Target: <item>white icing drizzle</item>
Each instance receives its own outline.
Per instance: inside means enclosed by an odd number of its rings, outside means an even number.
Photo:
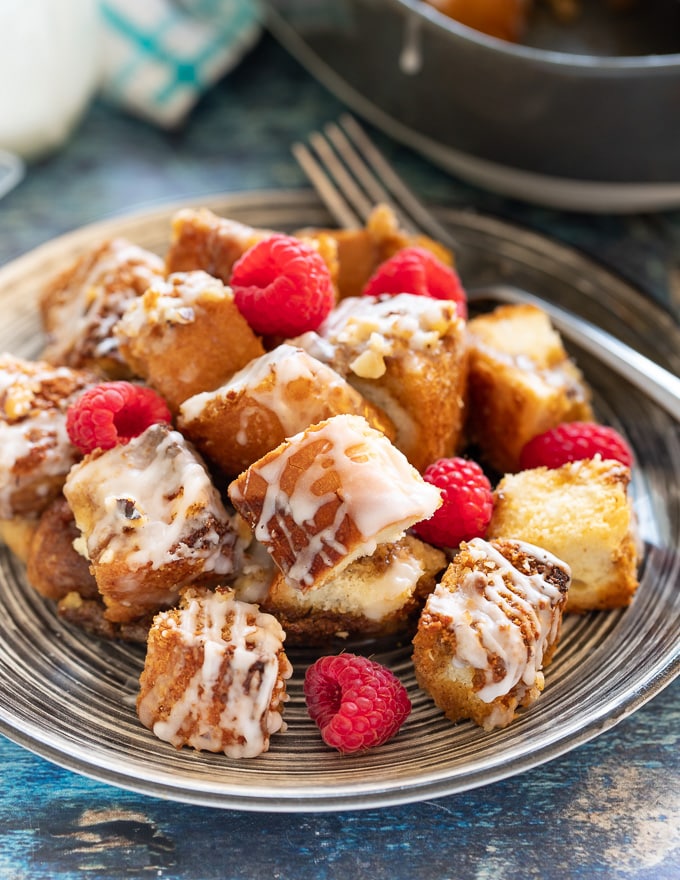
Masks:
[[[77,450],[71,445],[66,429],[66,408],[73,395],[68,395],[57,405],[42,395],[43,383],[63,381],[74,393],[79,390],[75,373],[67,367],[46,367],[40,362],[23,362],[8,355],[0,360],[0,398],[2,402],[0,413],[0,518],[10,519],[14,514],[12,499],[13,494],[25,486],[32,485],[34,492],[40,494],[40,481],[66,474],[79,457]],[[30,457],[33,463],[29,469],[16,467]]]
[[[454,591],[440,583],[428,599],[426,607],[428,612],[443,618],[456,637],[457,652],[451,663],[458,667],[471,667],[484,673],[485,683],[477,692],[478,698],[489,703],[516,688],[522,693],[540,680],[544,652],[558,637],[561,615],[554,610],[565,601],[565,594],[539,574],[530,575],[517,569],[489,542],[476,538],[467,544],[469,551],[476,559],[493,563],[493,570],[471,570]],[[567,565],[543,549],[517,541],[518,550],[550,566],[569,571]],[[489,661],[490,655],[499,658],[506,672],[499,680],[495,680]]]
[[[230,526],[226,527],[226,536],[220,536],[214,528],[205,531],[209,523],[229,524],[229,518],[205,468],[178,432],[156,424],[128,443],[86,459],[72,469],[67,479],[64,492],[72,504],[78,525],[85,532],[87,555],[92,560],[107,564],[122,555],[128,568],[133,570],[149,565],[153,570],[182,558],[201,559],[203,570],[227,575],[233,568],[231,554],[224,551],[236,540]],[[78,496],[86,496],[94,514],[89,532],[82,528]]]
[[[195,308],[202,303],[222,301],[231,297],[231,292],[220,281],[201,270],[182,273],[174,273],[166,280],[158,279],[142,296],[129,302],[124,313],[115,328],[115,335],[120,338],[134,338],[147,326],[163,324],[186,324],[194,322],[196,314]]]
[[[97,340],[94,350],[95,355],[105,355],[118,346],[112,332],[127,299],[132,295],[136,296],[147,287],[164,276],[164,262],[160,257],[124,239],[114,239],[101,248],[85,272],[86,258],[81,262],[81,266],[69,283],[68,294],[50,307],[49,320],[54,336],[48,348],[52,359],[60,359],[77,346],[90,334]],[[131,286],[119,283],[123,277],[129,280]]]
[[[181,417],[188,421],[199,419],[206,405],[212,400],[243,395],[276,415],[286,437],[298,431],[301,425],[308,425],[318,420],[319,404],[319,388],[327,392],[334,388],[345,389],[350,396],[356,394],[339,374],[301,349],[284,343],[264,355],[253,360],[216,391],[202,392],[190,398],[181,405]],[[241,445],[247,444],[249,416],[258,412],[257,407],[246,407],[241,414],[241,421],[235,441]],[[308,393],[303,396],[291,393],[287,388],[298,382],[305,382],[308,386]]]
[[[278,622],[273,616],[260,612],[257,606],[236,600],[231,591],[189,593],[186,605],[179,610],[179,624],[172,612],[158,616],[154,626],[179,631],[182,644],[188,652],[202,652],[202,662],[165,720],[153,720],[160,696],[153,689],[138,702],[139,718],[162,740],[180,746],[184,744],[214,752],[221,751],[231,758],[255,757],[267,750],[271,734],[286,728],[280,712],[276,710],[284,698],[283,689],[275,693],[279,677],[279,656],[285,636]],[[210,718],[216,703],[221,709],[217,726]],[[292,670],[289,663],[283,670],[282,678],[290,677]],[[182,730],[185,726],[192,732],[188,737]],[[181,666],[175,671],[181,675]]]
[[[379,378],[386,371],[385,359],[404,349],[414,352],[431,353],[437,350],[443,338],[457,321],[455,302],[403,293],[394,296],[374,297],[349,297],[342,300],[331,313],[319,329],[318,334],[326,340],[325,347],[313,337],[301,337],[300,341],[310,345],[328,361],[328,344],[356,352],[355,357],[349,365],[350,370],[362,378]]]
[[[294,541],[286,521],[288,517],[306,532],[307,546],[298,549],[290,569],[284,572],[290,580],[308,587],[314,582],[313,567],[317,557],[327,566],[333,565],[333,555],[347,555],[346,563],[361,555],[370,555],[381,540],[396,540],[412,523],[430,517],[442,502],[439,490],[425,481],[385,436],[370,428],[365,420],[359,416],[339,415],[322,423],[320,428],[294,436],[287,447],[262,465],[252,467],[267,484],[261,512],[253,530],[256,538],[266,544],[272,540],[271,525],[274,521],[280,534],[276,537],[293,549]],[[323,441],[323,451],[300,473],[289,498],[281,490],[281,478],[290,458],[306,443]],[[358,548],[347,548],[338,541],[336,533],[347,516],[353,521],[362,538]],[[315,518],[322,506],[339,500],[331,525],[316,531]],[[319,494],[319,486],[330,469],[338,473],[340,491]],[[233,483],[230,492],[235,503],[243,499],[237,483]],[[394,533],[385,538],[386,529]]]

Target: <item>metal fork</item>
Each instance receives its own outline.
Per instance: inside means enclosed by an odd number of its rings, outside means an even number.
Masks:
[[[329,123],[322,131],[309,134],[311,148],[300,142],[292,144],[292,152],[308,178],[338,224],[346,229],[363,226],[376,203],[390,205],[403,229],[410,234],[425,233],[455,251],[459,247],[450,232],[406,185],[354,118],[346,113],[335,123]],[[643,391],[670,414],[676,421],[680,421],[680,378],[596,325],[536,295],[504,283],[466,290],[471,302],[529,303],[541,308],[565,337],[570,339]]]

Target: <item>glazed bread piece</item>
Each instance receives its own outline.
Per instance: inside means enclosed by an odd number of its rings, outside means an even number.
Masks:
[[[236,534],[221,499],[202,462],[180,433],[164,425],[153,425],[127,444],[93,452],[71,470],[63,490],[82,536],[76,548],[89,559],[100,592],[107,607],[106,618],[114,622],[127,622],[171,605],[176,601],[181,587],[199,580],[205,583],[220,581],[233,572],[238,551]]]
[[[237,221],[222,217],[205,208],[195,209],[185,208],[176,213],[172,221],[171,243],[165,259],[167,274],[197,270],[202,270],[226,283],[229,281],[234,263],[251,247],[259,241],[274,235],[273,231],[253,228]]]
[[[396,427],[395,444],[418,470],[422,471],[435,460],[453,455],[461,445],[468,357],[465,322],[457,316],[455,303],[411,294],[400,294],[395,296],[349,298],[342,301],[315,333],[307,333],[293,341],[340,372],[364,397],[386,412]]]
[[[370,427],[362,416],[340,415],[313,426],[289,439],[252,465],[229,486],[229,495],[234,506],[251,528],[256,539],[263,543],[290,585],[303,591],[321,586],[334,578],[355,559],[372,554],[379,544],[398,540],[411,525],[432,515],[442,502],[439,490],[425,481],[383,434]]]
[[[630,470],[618,462],[596,458],[570,463],[556,469],[538,468],[504,476],[494,492],[494,510],[487,534],[491,537],[512,537],[540,545],[568,563],[573,572],[566,611],[582,612],[628,606],[638,586],[637,565],[638,553],[632,504],[627,492]]]
[[[173,219],[171,244],[166,255],[166,269],[168,273],[202,270],[228,284],[230,280],[234,264],[248,250],[260,241],[278,234],[271,230],[254,228],[234,220],[222,217],[205,208],[199,209],[184,209],[178,212]],[[334,284],[338,271],[337,243],[329,232],[319,231],[316,235],[298,235],[313,245],[329,268]]]
[[[181,404],[178,427],[196,446],[203,455],[229,476],[236,476],[258,459],[290,437],[311,425],[338,414],[350,413],[364,416],[373,427],[393,437],[394,429],[388,417],[365,399],[337,373],[299,348],[284,343],[249,364],[218,389],[196,395]]]
[[[380,544],[372,555],[357,559],[330,581],[315,589],[303,592],[290,586],[279,571],[260,606],[278,619],[286,631],[288,644],[312,646],[328,644],[337,640],[377,638],[410,631],[426,595],[434,589],[436,578],[446,567],[446,558],[443,552],[410,536],[406,536],[397,542]]]
[[[0,520],[13,520],[17,518],[37,518],[53,499],[59,495],[70,468],[82,456],[69,440],[66,428],[66,412],[71,402],[96,380],[91,374],[65,367],[56,367],[43,361],[32,362],[4,353],[0,358]]]
[[[374,207],[365,227],[356,229],[305,229],[298,232],[297,236],[321,239],[329,236],[335,241],[337,250],[337,267],[335,273],[336,287],[340,299],[360,296],[368,280],[380,264],[405,247],[418,246],[429,250],[445,264],[453,266],[453,254],[441,244],[424,235],[410,235],[401,230],[394,212],[385,204]]]
[[[551,659],[559,637],[562,617],[570,579],[569,566],[546,551],[523,542],[503,540],[489,542],[477,538],[463,544],[441,581],[426,602],[414,641],[413,660],[417,681],[451,721],[470,719],[487,730],[511,724],[518,708],[530,705],[537,699],[544,687],[543,669]]]
[[[257,606],[239,601],[229,589],[218,588],[213,592],[202,587],[190,587],[183,592],[179,608],[158,614],[149,633],[145,665],[141,677],[137,708],[140,721],[160,739],[180,748],[184,746],[212,752],[222,752],[232,758],[251,758],[269,750],[270,736],[285,729],[282,713],[286,695],[286,681],[293,672],[283,648],[285,635],[275,618],[260,611]]]
[[[42,358],[52,363],[90,370],[106,378],[129,378],[129,368],[120,354],[113,330],[130,300],[142,295],[149,286],[160,281],[164,276],[164,263],[158,256],[121,238],[102,243],[83,255],[48,285],[41,295],[40,307],[44,328],[49,336]]]
[[[27,579],[33,588],[48,599],[60,600],[69,593],[75,593],[84,598],[93,598],[99,595],[96,581],[91,572],[88,561],[75,549],[74,542],[80,537],[70,506],[61,494],[43,513],[34,531],[29,545],[26,559]]]
[[[475,318],[467,323],[470,349],[466,430],[470,441],[477,446],[484,461],[501,474],[518,471],[521,448],[533,437],[563,422],[593,420],[589,389],[577,367],[569,358],[556,331],[543,311],[531,305],[502,305],[492,312]]]
[[[253,359],[264,353],[264,348],[235,305],[232,292],[217,279],[202,271],[171,274],[167,280],[155,283],[140,297],[130,302],[115,329],[120,352],[133,373],[143,378],[165,398],[174,413],[182,402],[197,393],[217,388]]]

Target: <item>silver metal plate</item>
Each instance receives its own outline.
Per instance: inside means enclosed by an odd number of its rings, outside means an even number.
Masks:
[[[15,741],[62,766],[109,783],[163,798],[214,806],[267,811],[316,811],[371,807],[432,798],[487,784],[550,760],[605,731],[656,694],[680,672],[680,441],[677,424],[639,392],[573,349],[594,389],[599,414],[626,434],[637,457],[633,489],[641,533],[647,544],[638,594],[629,609],[568,618],[541,698],[507,729],[486,733],[470,723],[450,724],[415,685],[408,646],[370,646],[371,653],[391,667],[407,685],[414,711],[397,737],[384,746],[352,758],[327,750],[304,708],[301,685],[307,655],[291,652],[295,670],[286,711],[288,731],[272,739],[271,751],[255,759],[237,761],[218,755],[177,750],[158,740],[137,721],[134,705],[144,652],[139,647],[97,640],[58,621],[52,605],[27,586],[23,568],[6,550],[0,556],[0,730]],[[680,332],[675,324],[639,293],[572,250],[499,221],[462,212],[442,211],[440,216],[460,242],[459,269],[470,286],[498,278],[520,284],[589,318],[678,371]],[[35,301],[42,282],[82,250],[105,236],[122,235],[162,254],[167,246],[174,205],[149,213],[106,222],[53,241],[0,270],[1,348],[29,357],[38,355],[42,342]],[[283,229],[328,224],[328,216],[310,192],[257,193],[209,198],[201,203],[227,216],[255,225]]]

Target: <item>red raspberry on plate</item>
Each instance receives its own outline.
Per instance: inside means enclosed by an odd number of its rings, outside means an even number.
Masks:
[[[456,301],[458,315],[463,318],[467,318],[467,298],[458,275],[453,269],[446,265],[427,249],[419,247],[408,247],[399,251],[379,266],[364,287],[363,295],[371,295],[408,293],[440,299]]]
[[[330,271],[319,253],[309,244],[290,236],[275,235],[257,243],[242,255],[233,268],[230,282],[236,306],[254,331],[264,335],[291,337],[317,328],[335,305],[335,296]]]
[[[540,467],[557,468],[568,462],[591,458],[599,453],[603,459],[614,459],[631,468],[633,462],[633,454],[625,439],[613,428],[589,422],[572,422],[562,424],[532,438],[523,448],[520,454],[520,466],[522,470]]]
[[[125,381],[113,381],[99,384],[86,390],[67,410],[66,428],[71,442],[85,454],[98,448],[107,449],[127,442],[153,424],[171,421],[171,415],[164,399],[151,388]]]
[[[489,480],[476,462],[458,457],[441,459],[428,466],[422,475],[424,479],[438,487],[442,493],[442,504],[430,519],[421,521],[413,526],[414,532],[423,540],[436,546],[457,548],[461,541],[468,541],[475,537],[484,537],[493,511],[493,496]]]
[[[411,710],[411,704],[405,688],[398,678],[386,667],[368,658],[348,653],[338,655],[321,657],[307,669],[304,682],[304,693],[310,716],[319,728],[324,742],[345,754],[361,751],[384,743],[398,732]]]

